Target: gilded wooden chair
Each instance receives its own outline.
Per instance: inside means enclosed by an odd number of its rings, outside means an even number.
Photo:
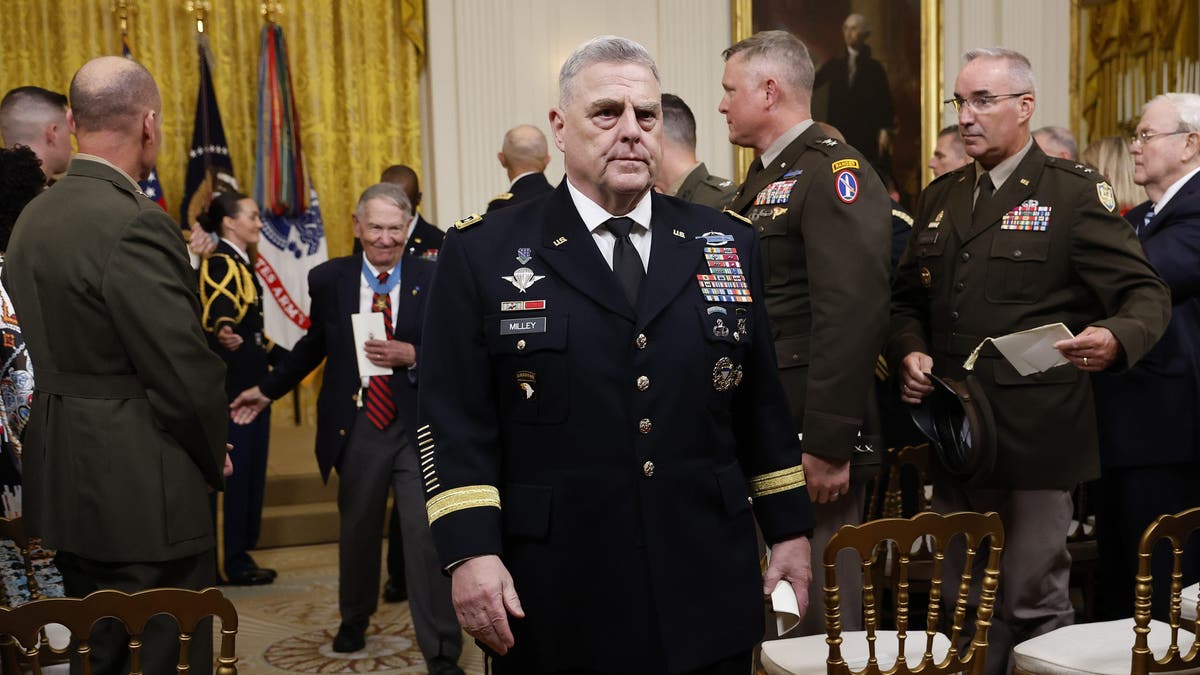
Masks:
[[[1200,667],[1200,644],[1196,636],[1196,622],[1183,620],[1184,590],[1181,570],[1184,548],[1191,533],[1200,528],[1200,507],[1176,514],[1159,516],[1146,530],[1139,545],[1137,575],[1135,581],[1134,617],[1112,621],[1066,626],[1021,643],[1014,648],[1014,672],[1022,675],[1053,674],[1145,675],[1181,671],[1196,672]],[[1168,618],[1166,623],[1151,618],[1152,588],[1151,561],[1154,548],[1164,538],[1171,544],[1173,559]]]
[[[768,675],[906,675],[982,674],[986,656],[988,632],[995,600],[1004,535],[999,515],[964,512],[944,515],[924,511],[910,519],[880,519],[857,526],[843,526],[830,541],[824,556],[827,634],[763,642],[762,663]],[[835,565],[838,552],[848,548],[857,551],[862,562],[862,577],[850,582],[863,584],[864,631],[843,632]],[[924,538],[932,543],[933,570],[928,605],[923,609],[924,627],[910,631],[909,583],[910,551]],[[878,559],[894,548],[895,630],[880,630],[883,600],[878,583]],[[964,569],[956,585],[944,594],[943,566],[948,545],[965,546]],[[975,584],[979,587],[973,634],[967,630],[968,599]],[[949,636],[938,630],[943,610],[951,615]],[[979,579],[973,579],[979,557],[986,559]]]
[[[156,615],[165,614],[174,617],[180,627],[178,673],[189,673],[188,654],[193,633],[204,617],[215,616],[221,621],[221,639],[216,675],[237,675],[235,643],[238,627],[238,616],[232,603],[216,587],[198,591],[169,588],[160,588],[129,594],[113,590],[97,591],[84,598],[49,598],[33,601],[14,608],[0,608],[0,635],[11,636],[36,673],[40,672],[44,655],[60,656],[72,649],[81,657],[83,675],[90,675],[91,671],[87,656],[90,650],[88,642],[93,625],[103,618],[115,618],[123,624],[129,636],[131,675],[142,675],[141,656],[141,635],[148,621]],[[59,649],[47,644],[41,637],[41,631],[47,624],[62,624],[74,639],[73,647]],[[15,675],[21,672],[20,666],[5,659],[5,675]]]
[[[915,473],[917,490],[913,493],[915,514],[930,510],[931,492],[927,489],[928,479],[928,443],[923,444],[889,448],[883,453],[878,479],[883,488],[871,491],[872,502],[866,520],[903,517],[904,494],[902,477],[907,469]]]

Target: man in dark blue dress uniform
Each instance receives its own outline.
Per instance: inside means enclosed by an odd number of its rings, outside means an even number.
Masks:
[[[441,561],[451,572],[456,613],[462,626],[495,656],[494,673],[746,673],[751,650],[763,635],[763,595],[784,580],[806,607],[812,517],[799,450],[778,376],[765,308],[757,235],[741,219],[651,192],[660,157],[662,115],[657,70],[644,47],[623,38],[601,37],[578,47],[561,69],[559,106],[549,113],[556,144],[565,154],[566,179],[549,197],[459,221],[445,242],[428,307],[421,378],[418,441],[432,529]],[[755,517],[773,551],[765,578],[758,564]]]

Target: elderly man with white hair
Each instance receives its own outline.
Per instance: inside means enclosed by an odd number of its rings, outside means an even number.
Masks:
[[[1200,421],[1200,244],[1200,96],[1193,93],[1168,93],[1147,102],[1129,145],[1134,164],[1134,181],[1145,188],[1150,199],[1127,212],[1126,218],[1135,230],[1148,259],[1172,290],[1171,320],[1161,341],[1137,364],[1126,371],[1094,377],[1101,434],[1101,497],[1097,505],[1097,531],[1102,561],[1100,581],[1097,585],[1097,608],[1100,618],[1114,619],[1131,616],[1137,548],[1143,531],[1158,515],[1177,512],[1200,505]],[[1157,556],[1152,569],[1155,589],[1153,612],[1157,618],[1166,620],[1171,556]],[[1200,555],[1184,557],[1184,584],[1200,579]]]

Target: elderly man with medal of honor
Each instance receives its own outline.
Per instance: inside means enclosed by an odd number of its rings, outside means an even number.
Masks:
[[[550,196],[458,222],[445,241],[429,304],[421,385],[419,441],[434,540],[452,578],[455,609],[463,627],[486,647],[497,673],[598,673],[743,674],[750,669],[751,651],[763,634],[763,596],[783,580],[806,608],[812,517],[797,440],[791,428],[762,297],[762,265],[755,232],[740,219],[652,192],[662,139],[659,75],[642,45],[609,35],[584,43],[566,60],[560,73],[560,104],[549,113],[556,145],[564,152],[566,179]],[[755,517],[773,551],[765,576],[758,564]]]
[[[1045,155],[1032,139],[1029,124],[1035,108],[1035,83],[1029,59],[1014,50],[992,48],[967,51],[949,104],[954,104],[967,153],[976,161],[935,179],[919,197],[916,224],[894,280],[889,362],[897,364],[901,400],[915,405],[935,391],[928,374],[964,380],[964,361],[985,339],[1061,321],[1076,335],[1053,345],[1069,363],[1023,376],[988,343],[981,348],[971,376],[990,404],[995,424],[994,466],[970,476],[948,474],[943,465],[933,467],[935,511],[998,511],[1005,525],[1005,549],[986,669],[990,675],[1006,673],[1013,644],[1074,622],[1068,590],[1070,559],[1065,540],[1072,515],[1071,489],[1099,475],[1098,433],[1090,373],[1125,370],[1138,362],[1162,335],[1170,315],[1170,294],[1144,255],[1133,229],[1118,216],[1112,187],[1090,167]],[[948,570],[964,564],[960,557],[947,556]]]

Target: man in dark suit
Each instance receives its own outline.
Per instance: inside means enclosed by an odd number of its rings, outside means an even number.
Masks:
[[[428,511],[442,564],[451,570],[459,622],[495,657],[494,673],[745,673],[763,630],[763,594],[784,581],[806,606],[811,515],[798,448],[779,381],[763,299],[762,266],[755,232],[739,219],[652,192],[662,133],[658,72],[643,46],[610,35],[582,44],[561,67],[559,106],[549,113],[556,143],[564,153],[567,179],[549,197],[458,222],[446,244],[429,309],[421,387],[421,456],[427,471]],[[754,514],[773,552],[764,578],[758,566]]]
[[[875,171],[857,150],[829,136],[810,119],[813,67],[806,45],[786,31],[763,31],[725,50],[724,97],[718,109],[727,117],[730,141],[760,154],[729,207],[751,220],[766,252],[765,298],[780,375],[789,400],[793,428],[801,436],[807,485],[817,521],[814,537],[810,612],[801,625],[801,635],[824,633],[823,568],[824,544],[842,524],[860,524],[867,483],[877,472],[879,456],[872,446],[879,439],[860,436],[879,429],[871,392],[876,361],[886,336],[890,283],[888,194]],[[842,595],[843,622],[849,630],[858,630],[862,591],[850,584]],[[839,577],[854,578],[860,561],[850,553],[841,560]]]
[[[333,651],[345,653],[363,650],[370,616],[377,610],[380,575],[380,553],[388,489],[392,488],[404,538],[409,598],[417,639],[431,674],[462,673],[456,664],[461,651],[461,635],[450,604],[449,583],[439,568],[423,506],[423,481],[416,454],[416,370],[421,359],[421,327],[434,264],[404,253],[412,208],[403,190],[391,183],[379,183],[363,191],[353,216],[355,233],[363,245],[364,253],[331,260],[310,271],[311,327],[289,354],[256,388],[246,390],[231,403],[235,422],[244,423],[295,386],[323,361],[327,363],[318,402],[316,453],[323,479],[336,467],[339,477],[339,605],[342,621],[333,643]],[[386,335],[357,342],[352,327],[352,315],[382,312]],[[392,370],[390,375],[360,377],[357,361],[359,349],[374,366]]]
[[[531,125],[520,125],[507,131],[504,138],[502,148],[497,157],[502,167],[506,170],[510,183],[509,191],[498,194],[488,203],[487,212],[543,196],[551,192],[553,188],[545,176],[544,172],[550,161],[546,138],[540,129]]]
[[[144,178],[153,166],[162,141],[161,100],[152,76],[140,64],[118,57],[101,57],[83,65],[71,81],[70,96],[79,150],[65,177],[27,206],[16,225],[6,259],[4,285],[11,294],[36,372],[36,388],[24,445],[24,520],[29,531],[55,550],[67,595],[78,598],[106,587],[128,592],[166,586],[200,589],[215,583],[214,531],[206,492],[222,488],[226,453],[225,367],[205,343],[194,276],[176,223],[137,189],[136,177]],[[174,620],[159,618],[142,635],[141,663],[146,672],[171,672],[179,655]],[[94,629],[90,645],[93,673],[129,672],[125,629],[111,622]],[[205,673],[211,670],[211,630],[204,628],[193,633],[190,651],[192,670]]]
[[[728,204],[737,189],[732,180],[709,174],[705,164],[696,159],[696,122],[693,112],[681,98],[668,92],[662,95],[663,121],[662,162],[655,180],[655,188],[660,192],[683,200],[721,210]]]
[[[1097,428],[1090,373],[1126,369],[1137,363],[1163,334],[1171,310],[1167,288],[1148,263],[1133,232],[1118,216],[1112,187],[1090,168],[1045,156],[1032,140],[1028,123],[1036,107],[1032,68],[1023,54],[996,48],[967,51],[954,90],[961,136],[974,163],[936,178],[920,195],[914,229],[895,279],[889,361],[899,373],[901,400],[915,405],[934,390],[927,373],[964,380],[963,362],[984,339],[1062,321],[1077,336],[1054,344],[1069,363],[1024,377],[992,347],[983,345],[972,374],[990,402],[995,422],[995,463],[969,486],[934,466],[934,509],[940,511],[998,511],[1005,524],[1005,550],[988,654],[987,673],[1005,673],[1013,644],[1074,621],[1068,590],[1070,559],[1065,540],[1072,515],[1071,489],[1099,474]],[[963,561],[947,557],[949,579]]]
[[[871,48],[866,42],[871,33],[867,20],[861,14],[851,14],[845,20],[842,27],[846,50],[838,56],[825,63],[816,74],[814,87],[822,91],[827,104],[827,110],[817,110],[817,116],[837,127],[845,136],[848,143],[861,153],[871,164],[888,171],[886,157],[890,144],[890,133],[894,123],[893,103],[886,73],[881,63],[871,56]]]
[[[1158,96],[1146,105],[1130,146],[1134,164],[1134,182],[1145,187],[1149,200],[1127,212],[1126,219],[1133,225],[1149,261],[1171,288],[1172,316],[1163,338],[1139,363],[1124,372],[1099,374],[1094,379],[1100,431],[1101,472],[1100,497],[1097,503],[1097,535],[1100,547],[1101,577],[1097,586],[1097,611],[1101,618],[1117,619],[1131,616],[1137,550],[1143,531],[1158,515],[1177,512],[1200,505],[1200,349],[1200,98],[1196,93],[1175,93]],[[1153,610],[1156,618],[1166,620],[1171,557],[1155,556],[1153,574],[1155,590]],[[1184,584],[1191,584],[1200,574],[1200,558],[1195,551],[1185,558]]]
[[[444,239],[444,232],[433,224],[425,220],[418,210],[422,195],[417,174],[414,169],[406,165],[393,165],[384,170],[379,182],[393,183],[402,186],[411,204],[413,217],[408,234],[407,255],[436,261],[438,252]],[[356,246],[355,253],[361,252],[361,248]]]

